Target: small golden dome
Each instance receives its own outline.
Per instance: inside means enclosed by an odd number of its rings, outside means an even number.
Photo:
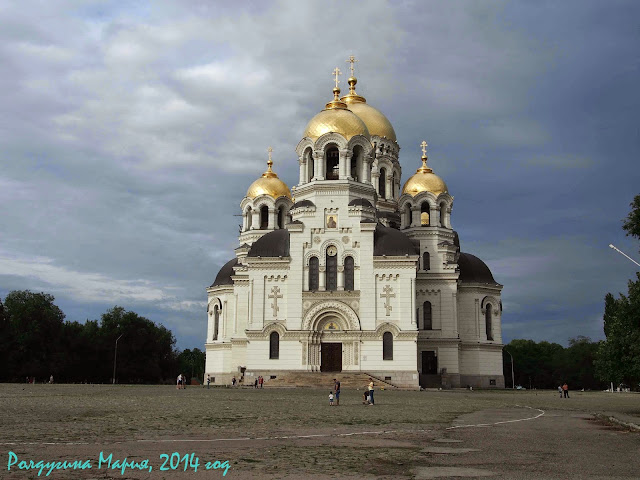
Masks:
[[[428,159],[425,151],[426,147],[426,142],[423,142],[423,148],[422,165],[413,176],[408,179],[403,188],[402,194],[408,193],[412,196],[416,196],[420,193],[427,191],[432,193],[437,196],[442,193],[448,192],[448,188],[444,181],[438,176],[433,173],[432,169],[427,167],[426,163]]]
[[[385,137],[393,141],[397,140],[396,134],[392,125],[385,115],[375,108],[367,104],[365,98],[355,93],[355,86],[357,82],[356,78],[352,76],[348,80],[350,87],[350,93],[340,99],[347,104],[347,108],[357,115],[366,125],[371,135],[376,135],[380,137]]]
[[[268,169],[262,175],[262,176],[252,183],[247,192],[246,196],[253,199],[261,195],[268,195],[275,199],[284,196],[290,199],[293,199],[291,193],[287,185],[283,181],[279,179],[276,173],[272,171],[271,148],[269,148],[269,152]]]
[[[340,90],[337,86],[337,74],[336,76],[336,87],[333,89],[334,99],[326,104],[326,108],[311,119],[304,130],[303,137],[308,137],[315,141],[321,136],[327,133],[333,132],[341,134],[348,140],[357,135],[362,135],[370,140],[370,134],[365,123],[355,114],[347,109],[347,105],[339,99]]]

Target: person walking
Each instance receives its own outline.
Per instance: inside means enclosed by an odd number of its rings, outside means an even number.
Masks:
[[[369,405],[373,406],[374,404],[374,384],[373,379],[370,378],[370,382],[368,386],[369,392]]]
[[[258,379],[259,388],[262,389],[263,387],[264,380],[262,376],[259,376]]]
[[[341,384],[338,380],[334,378],[333,380],[334,382],[334,390],[336,403],[334,404],[337,406],[339,406],[340,391]]]
[[[563,390],[562,386],[558,386],[558,392],[561,399],[563,396]]]
[[[564,393],[564,398],[570,398],[569,395],[569,389],[567,383],[565,382],[562,387],[562,389]]]
[[[210,375],[207,375],[207,389],[211,388],[210,387],[210,384],[211,380]]]

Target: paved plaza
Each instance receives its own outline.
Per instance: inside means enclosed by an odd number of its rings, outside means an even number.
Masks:
[[[378,391],[374,408],[362,405],[362,391],[343,390],[340,407],[329,407],[327,398],[329,389],[239,389],[190,387],[181,392],[170,386],[25,385],[0,385],[0,444],[1,478],[18,479],[38,478],[38,469],[28,468],[30,462],[88,461],[91,468],[53,470],[48,478],[140,478],[159,479],[180,478],[285,479],[308,478],[417,478],[639,478],[640,435],[631,425],[640,423],[640,395],[597,392],[573,392],[567,401],[551,391]]]

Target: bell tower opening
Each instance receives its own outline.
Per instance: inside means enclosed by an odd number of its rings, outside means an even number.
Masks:
[[[329,180],[335,180],[339,179],[339,151],[337,147],[333,146],[327,149],[326,154],[326,171],[325,178]]]

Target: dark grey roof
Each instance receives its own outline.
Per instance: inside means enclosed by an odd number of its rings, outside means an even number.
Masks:
[[[221,268],[216,277],[211,287],[222,285],[229,285],[233,284],[231,277],[234,273],[234,268],[238,263],[238,258],[234,258],[229,261]]]
[[[463,283],[474,283],[497,284],[493,277],[491,272],[487,265],[482,260],[475,256],[467,253],[460,252],[458,263],[460,273],[459,280]]]
[[[361,198],[359,199],[355,199],[350,202],[349,202],[348,206],[356,206],[373,207],[373,206],[370,201]]]
[[[301,201],[297,202],[292,206],[292,210],[293,209],[300,207],[315,207],[315,205],[312,201],[308,200],[303,200]]]
[[[299,225],[297,224],[303,225],[303,222],[299,220],[297,220],[289,222],[290,225]]]
[[[378,223],[375,220],[371,219],[363,219],[359,222],[362,223],[374,223],[372,224]]]
[[[374,234],[374,256],[380,256],[384,255],[391,256],[417,255],[419,253],[410,238],[403,233],[396,229],[377,224]]]
[[[278,229],[264,235],[255,242],[248,253],[249,257],[289,257],[290,235],[289,230],[283,229]]]

